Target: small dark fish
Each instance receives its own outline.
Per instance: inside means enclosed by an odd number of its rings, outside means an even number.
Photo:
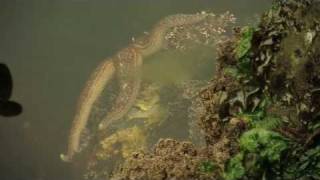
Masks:
[[[6,116],[6,117],[19,115],[22,111],[22,107],[19,103],[12,101],[9,100],[11,96],[12,92],[13,85],[12,78],[11,74],[8,67],[4,64],[0,63],[0,115],[2,116]]]

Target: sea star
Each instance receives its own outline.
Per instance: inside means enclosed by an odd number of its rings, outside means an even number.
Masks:
[[[126,48],[122,49],[114,56],[103,61],[92,74],[80,96],[76,110],[76,114],[73,121],[70,132],[67,154],[61,154],[60,156],[63,161],[71,161],[78,150],[79,152],[80,137],[87,124],[94,102],[98,99],[106,85],[115,74],[117,75],[120,86],[119,93],[106,117],[101,122],[98,129],[103,130],[111,123],[122,118],[130,109],[134,103],[139,93],[141,79],[140,77],[141,73],[140,70],[143,63],[143,60],[163,48],[165,39],[166,32],[173,27],[197,23],[205,19],[212,14],[203,12],[205,13],[189,14],[178,14],[169,16],[163,19],[156,24],[149,35],[134,42]]]

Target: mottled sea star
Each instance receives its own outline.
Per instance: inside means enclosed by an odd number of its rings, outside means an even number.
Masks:
[[[139,92],[141,79],[140,76],[140,70],[144,59],[163,48],[166,32],[173,27],[197,23],[203,20],[212,14],[208,13],[198,13],[196,14],[177,14],[166,17],[158,22],[154,27],[149,35],[134,42],[126,48],[122,49],[114,56],[103,61],[92,74],[80,96],[76,110],[76,114],[73,121],[70,132],[67,154],[61,154],[61,159],[64,161],[71,161],[76,153],[79,151],[80,138],[81,134],[85,128],[94,103],[98,99],[106,85],[115,74],[117,75],[120,86],[119,94],[106,116],[99,125],[100,130],[107,128],[110,123],[120,119],[129,111],[137,97]]]

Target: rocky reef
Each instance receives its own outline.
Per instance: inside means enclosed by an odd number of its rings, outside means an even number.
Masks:
[[[199,116],[198,123],[205,135],[206,147],[196,147],[188,142],[180,142],[170,139],[161,139],[155,146],[152,151],[135,152],[127,158],[125,162],[114,171],[112,180],[129,179],[148,179],[161,180],[170,179],[255,180],[259,179],[306,180],[320,179],[320,52],[320,2],[309,0],[280,0],[274,2],[272,8],[262,15],[260,24],[255,27],[239,27],[234,29],[234,35],[220,44],[216,72],[209,86],[201,90],[197,97],[204,109]]]

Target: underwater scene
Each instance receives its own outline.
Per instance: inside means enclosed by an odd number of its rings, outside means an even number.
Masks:
[[[320,179],[320,0],[120,0],[31,0],[27,1],[0,0],[0,180],[316,180]]]

